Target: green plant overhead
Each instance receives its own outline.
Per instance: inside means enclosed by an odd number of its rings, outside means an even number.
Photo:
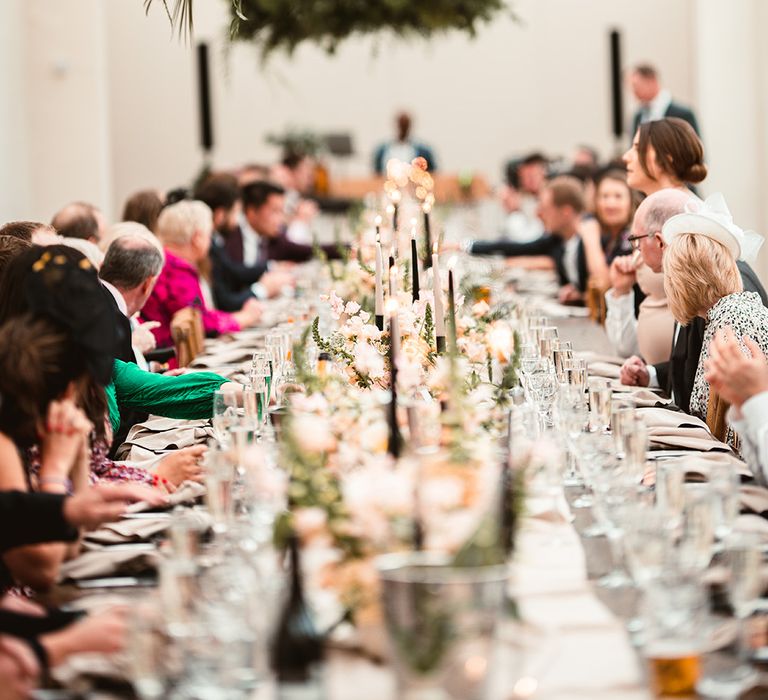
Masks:
[[[231,17],[230,36],[232,41],[255,43],[265,57],[279,49],[290,53],[304,41],[318,44],[330,53],[334,52],[341,42],[352,36],[388,32],[402,38],[427,38],[452,30],[460,30],[474,37],[480,24],[488,22],[507,7],[504,0],[361,0],[222,0],[228,3]],[[181,33],[191,32],[193,25],[193,0],[161,0],[173,26]],[[154,0],[143,0],[148,11]]]

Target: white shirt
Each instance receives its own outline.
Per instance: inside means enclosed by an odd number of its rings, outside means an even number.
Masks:
[[[508,240],[521,243],[530,242],[536,240],[542,236],[544,232],[543,225],[537,217],[531,218],[522,211],[514,211],[507,215],[503,226],[502,235]]]
[[[649,382],[648,386],[651,388],[660,388],[660,385],[656,369],[654,365],[647,365],[647,369],[649,374]],[[678,322],[675,322],[672,347],[674,348],[678,338],[681,326]],[[677,406],[674,393],[674,387],[673,389],[671,398]]]
[[[120,311],[124,316],[128,317],[128,308],[122,293],[110,283],[104,280],[101,280],[102,285],[111,293]],[[149,371],[149,366],[141,352],[132,343],[132,347],[136,361],[137,366],[146,371]],[[128,318],[132,328],[138,323],[135,319]]]
[[[565,242],[563,257],[563,263],[567,278],[572,285],[577,286],[579,282],[578,259],[578,254],[580,237],[576,234]]]
[[[671,93],[665,89],[661,89],[655,98],[648,103],[643,105],[640,112],[641,116],[640,120],[642,124],[649,121],[659,120],[664,118],[667,110],[672,101]]]
[[[244,214],[240,213],[239,223],[242,236],[243,252],[243,264],[250,267],[255,266],[259,258],[259,248],[260,238],[258,233],[251,227]]]
[[[768,484],[768,392],[762,392],[749,399],[742,405],[740,415],[734,407],[729,410],[728,421],[741,438],[741,450],[757,481],[764,485]]]
[[[627,357],[640,354],[637,336],[637,320],[634,307],[635,297],[633,289],[621,296],[616,296],[613,289],[609,289],[605,294],[606,310],[605,330],[616,353],[623,357]]]

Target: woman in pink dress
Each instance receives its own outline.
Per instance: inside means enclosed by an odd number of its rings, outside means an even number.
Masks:
[[[254,299],[247,300],[240,311],[232,313],[215,310],[209,286],[199,269],[207,262],[213,228],[211,211],[204,203],[197,201],[182,201],[163,209],[157,223],[157,235],[165,249],[166,261],[153,290],[141,313],[143,319],[157,322],[161,325],[153,330],[159,348],[172,345],[170,326],[172,318],[179,310],[189,307],[201,308],[203,323],[207,336],[236,331],[255,324],[261,315],[261,305]]]

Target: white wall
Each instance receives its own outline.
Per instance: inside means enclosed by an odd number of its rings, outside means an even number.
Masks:
[[[503,17],[483,30],[475,41],[453,33],[431,43],[404,44],[390,38],[350,40],[331,58],[315,47],[301,47],[291,59],[281,56],[263,68],[253,47],[237,46],[226,57],[221,47],[227,24],[225,0],[200,0],[195,4],[198,38],[213,39],[216,163],[229,166],[246,160],[269,161],[276,151],[264,143],[264,134],[291,125],[324,131],[350,129],[360,155],[352,170],[367,171],[371,150],[390,132],[393,112],[406,107],[417,116],[416,132],[433,145],[444,170],[477,169],[496,179],[507,156],[535,147],[566,156],[577,141],[593,143],[607,153],[611,147],[608,81],[608,30],[617,26],[625,35],[625,63],[651,58],[662,68],[667,83],[683,102],[692,99],[690,0],[578,0],[519,0],[513,4],[522,24]],[[112,141],[116,203],[137,188],[148,185],[169,186],[187,180],[199,165],[193,50],[172,39],[160,3],[146,19],[139,0],[105,3],[108,43]]]

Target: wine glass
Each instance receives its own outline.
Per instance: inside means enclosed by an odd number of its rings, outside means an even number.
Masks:
[[[682,572],[690,575],[699,576],[708,568],[712,558],[714,546],[714,508],[711,488],[709,484],[703,483],[684,484],[684,506],[682,516],[681,531],[677,544],[677,554],[678,564]]]
[[[528,376],[534,368],[539,359],[538,346],[532,343],[525,343],[520,346],[520,367],[524,386],[530,397],[530,389],[528,385]]]
[[[256,377],[263,377],[267,386],[267,402],[270,398],[273,371],[273,367],[270,352],[266,350],[257,350],[253,355],[252,364],[250,374],[251,380]]]
[[[739,476],[736,470],[730,464],[715,464],[710,467],[708,481],[711,486],[714,499],[715,515],[715,537],[722,542],[729,536],[733,529],[734,523],[739,513],[739,496],[738,492]]]
[[[539,410],[543,423],[547,426],[551,425],[551,409],[558,387],[557,378],[554,371],[554,366],[550,358],[541,358],[534,365],[528,376],[528,380],[533,398]]]

